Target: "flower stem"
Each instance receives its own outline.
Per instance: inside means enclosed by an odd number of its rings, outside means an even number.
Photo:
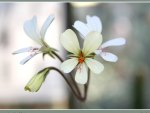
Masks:
[[[84,85],[85,91],[84,90],[85,94],[84,97],[86,101],[88,89],[89,87],[90,75],[90,70],[88,68],[88,80],[86,84]]]
[[[80,96],[81,96],[81,93],[78,86],[73,77],[71,73],[70,72],[70,77],[77,91]],[[65,61],[55,52],[53,50],[52,52],[60,61],[61,62]]]
[[[56,52],[52,51],[53,54],[62,62],[63,62],[63,60]]]
[[[77,91],[80,96],[81,96],[81,93],[77,84],[74,79],[72,74],[70,72],[70,77],[73,83],[74,84]]]
[[[80,91],[78,86],[73,77],[71,73],[70,72],[70,77],[73,84],[73,87],[72,85],[64,74],[58,69],[54,67],[48,67],[52,70],[53,70],[57,71],[59,74],[63,75],[62,76],[65,80],[73,92],[76,97],[81,101],[85,101],[87,97],[87,93],[89,84],[90,75],[90,71],[88,68],[88,80],[86,84],[84,86],[84,94],[82,97],[81,92],[82,91]],[[54,55],[58,58],[60,62],[61,62],[65,61],[54,51],[52,51],[53,55]]]
[[[61,75],[62,75],[62,76],[70,87],[76,97],[81,101],[85,100],[79,95],[78,95],[72,86],[72,85],[68,80],[66,76],[58,69],[54,67],[47,67],[51,70],[55,70],[56,71]]]

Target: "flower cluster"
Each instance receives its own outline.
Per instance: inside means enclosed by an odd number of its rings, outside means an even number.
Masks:
[[[125,43],[125,39],[123,38],[119,38],[113,39],[102,44],[102,34],[101,36],[102,29],[102,25],[101,20],[96,16],[92,16],[94,17],[86,16],[87,24],[84,23],[80,21],[75,21],[73,27],[78,30],[84,40],[83,49],[81,50],[79,46],[79,44],[77,38],[75,34],[71,29],[67,30],[61,35],[60,40],[65,49],[70,52],[74,54],[72,55],[71,55],[70,59],[62,63],[61,68],[65,73],[68,73],[73,70],[72,69],[76,67],[77,71],[75,77],[76,82],[80,83],[81,84],[85,84],[87,81],[87,67],[90,68],[91,71],[98,74],[102,72],[104,68],[103,64],[93,59],[94,56],[93,53],[97,54],[95,55],[100,55],[104,60],[112,62],[116,62],[118,59],[119,58],[115,55],[111,53],[107,52],[105,52],[105,48],[109,47],[110,46],[117,46],[124,45]]]
[[[125,44],[126,40],[125,39],[121,37],[110,40],[106,42],[102,43],[103,39],[102,34],[102,24],[100,19],[96,16],[86,16],[86,19],[87,23],[84,23],[80,21],[75,21],[73,25],[74,28],[79,32],[82,39],[84,39],[83,46],[81,49],[76,33],[72,30],[68,29],[60,35],[60,42],[65,49],[69,52],[69,58],[65,61],[62,60],[60,56],[56,53],[56,49],[53,48],[48,45],[44,40],[47,29],[54,19],[54,15],[53,17],[52,15],[47,18],[39,32],[37,25],[37,20],[35,16],[30,20],[25,22],[24,25],[24,30],[27,35],[41,46],[39,47],[29,47],[17,50],[13,54],[28,52],[31,54],[28,56],[19,63],[24,64],[37,54],[42,53],[43,55],[47,54],[54,58],[54,56],[58,58],[62,63],[60,66],[60,70],[56,68],[52,67],[46,68],[39,72],[34,76],[32,78],[25,87],[25,90],[30,90],[28,91],[34,92],[38,91],[45,79],[50,70],[54,70],[58,72],[63,76],[70,87],[72,88],[72,87],[65,77],[63,73],[70,73],[75,69],[76,71],[74,80],[78,83],[83,85],[87,84],[88,78],[88,70],[90,69],[93,73],[100,74],[104,69],[104,65],[98,61],[94,59],[96,55],[101,56],[105,61],[116,62],[118,59],[118,57],[112,53],[105,51],[106,48],[112,46],[120,46]]]

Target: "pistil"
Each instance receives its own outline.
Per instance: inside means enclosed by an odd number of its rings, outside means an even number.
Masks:
[[[85,59],[83,54],[84,53],[80,52],[78,60],[79,63],[83,63]]]

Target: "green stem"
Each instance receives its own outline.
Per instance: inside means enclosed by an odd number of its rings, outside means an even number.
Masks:
[[[61,75],[62,75],[62,76],[70,87],[76,97],[81,101],[85,100],[79,95],[78,95],[74,89],[71,84],[62,72],[58,69],[54,67],[47,67],[51,70],[55,70],[56,71]]]
[[[84,93],[84,98],[86,101],[88,89],[89,87],[90,75],[90,70],[88,68],[88,81],[87,82],[84,86],[84,90],[85,94]]]
[[[70,72],[70,77],[77,91],[80,96],[81,96],[81,93],[78,86],[73,77],[71,73]],[[62,63],[64,61],[56,52],[52,51],[52,52]]]
[[[70,72],[70,77],[73,83],[74,84],[77,91],[80,96],[81,96],[81,93],[77,84],[74,79],[72,74]]]
[[[63,62],[63,60],[56,52],[52,51],[53,54],[62,62]]]
[[[81,101],[85,101],[87,97],[87,93],[89,84],[90,75],[90,71],[88,68],[88,80],[86,84],[84,86],[84,96],[82,96],[78,86],[73,77],[71,73],[70,72],[70,77],[72,81],[72,83],[73,83],[76,90],[75,91],[73,87],[72,86],[72,85],[65,76],[60,70],[54,67],[52,67],[50,68],[60,73],[67,83],[73,92],[76,97]],[[60,61],[61,62],[65,61],[54,51],[52,51],[53,55],[55,55]],[[77,94],[76,92],[77,90]]]

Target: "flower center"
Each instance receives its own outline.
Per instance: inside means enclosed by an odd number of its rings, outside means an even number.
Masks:
[[[84,53],[80,52],[78,60],[79,63],[83,63],[85,59],[83,54]]]

